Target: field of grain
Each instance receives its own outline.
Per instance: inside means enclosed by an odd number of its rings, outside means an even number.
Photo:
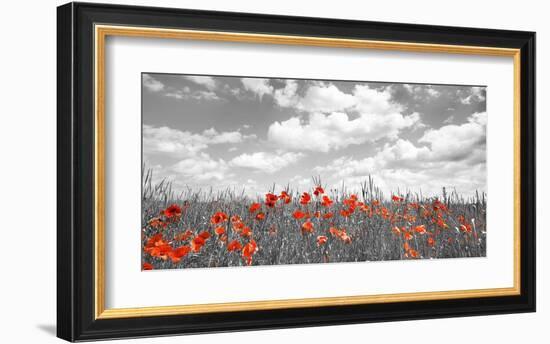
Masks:
[[[316,186],[313,190],[267,190],[265,196],[252,199],[234,190],[220,192],[189,190],[175,195],[169,182],[152,183],[151,173],[143,173],[142,201],[142,270],[290,264],[325,263],[469,257],[482,257],[486,255],[486,196],[480,192],[467,198],[443,189],[439,197],[425,197],[419,193],[397,192],[385,196],[376,186],[370,176],[360,187],[360,193],[347,192],[345,188],[325,190],[319,178],[313,180]]]

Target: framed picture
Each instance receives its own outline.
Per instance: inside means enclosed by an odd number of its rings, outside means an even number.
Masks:
[[[525,32],[111,5],[71,3],[58,7],[58,326],[58,336],[69,341],[447,317],[535,311],[535,32]]]

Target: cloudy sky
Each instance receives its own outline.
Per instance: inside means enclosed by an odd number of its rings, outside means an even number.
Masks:
[[[312,176],[320,176],[325,188],[340,188],[343,181],[353,191],[370,173],[378,186],[387,193],[397,190],[421,191],[426,195],[440,194],[443,185],[465,195],[486,190],[486,88],[470,86],[405,84],[373,82],[276,79],[144,73],[142,77],[143,141],[143,160],[147,167],[153,169],[155,180],[169,178],[178,191],[184,188],[205,189],[244,188],[248,195],[262,195],[276,184],[278,189],[288,184],[295,190],[303,191],[312,186]]]

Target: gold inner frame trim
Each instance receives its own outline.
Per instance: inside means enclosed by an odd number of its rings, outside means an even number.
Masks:
[[[520,165],[520,50],[507,48],[452,45],[349,39],[226,32],[102,25],[96,24],[94,32],[95,38],[95,231],[95,319],[105,319],[174,315],[205,313],[261,310],[291,308],[333,306],[434,300],[519,295],[520,289]],[[501,288],[386,294],[259,301],[147,307],[105,309],[105,119],[105,41],[107,36],[117,36],[233,42],[265,44],[293,45],[397,51],[408,52],[456,54],[467,55],[504,56],[513,57],[514,73],[514,197],[514,286],[509,288]]]

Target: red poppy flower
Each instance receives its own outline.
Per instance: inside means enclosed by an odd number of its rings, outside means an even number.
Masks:
[[[398,235],[400,235],[401,231],[399,227],[395,226],[392,229],[393,234]]]
[[[329,219],[333,217],[333,213],[331,212],[327,212],[329,213],[325,213],[323,216],[324,219]]]
[[[350,235],[349,237],[345,231],[344,231],[340,237],[340,238],[344,243],[348,244],[352,243],[350,242],[352,241]]]
[[[327,241],[328,240],[327,236],[318,236],[317,239],[317,246],[319,246],[324,245]]]
[[[436,222],[437,225],[441,228],[448,228],[448,226],[441,217],[438,217],[437,221]]]
[[[214,229],[215,233],[215,234],[219,236],[225,233],[225,228],[221,226]]]
[[[369,213],[370,211],[370,209],[368,205],[364,204],[360,204],[359,209],[365,213]]]
[[[266,215],[264,214],[266,213],[260,212],[256,215],[255,219],[256,217],[256,220],[260,221],[264,220]]]
[[[315,192],[313,192],[315,196],[320,196],[318,195],[324,194],[324,190],[321,186],[317,186],[314,191]]]
[[[410,240],[414,237],[413,236],[409,231],[403,230],[403,236],[405,240]]]
[[[232,215],[230,219],[231,223],[241,222],[242,221],[241,217],[237,215]]]
[[[147,242],[144,249],[146,253],[150,254],[153,257],[158,257],[166,260],[170,251],[172,251],[172,248],[168,242],[164,241],[161,234],[157,234],[150,238]]]
[[[322,200],[321,205],[325,207],[330,207],[333,203],[333,202],[328,196],[324,195],[322,198]]]
[[[199,232],[198,236],[205,240],[208,240],[211,236],[210,232],[204,231],[200,233]]]
[[[319,218],[321,217],[321,215],[320,211],[316,211],[314,214],[314,217]]]
[[[244,227],[240,233],[241,237],[250,237],[252,234],[252,229],[251,231],[250,227],[245,227],[245,229]]]
[[[182,215],[182,211],[181,207],[176,204],[173,204],[164,210],[164,215],[168,218],[176,217],[180,217]]]
[[[301,219],[305,217],[306,217],[306,213],[303,212],[299,210],[297,210],[293,212],[292,216],[296,219]]]
[[[253,240],[252,240],[244,246],[242,250],[242,256],[248,266],[252,264],[252,257],[258,250],[257,243]]]
[[[435,245],[435,241],[432,237],[428,237],[427,242],[428,246],[433,247]]]
[[[395,202],[401,202],[405,199],[402,197],[400,197],[396,195],[392,195],[392,201]]]
[[[144,264],[143,262],[142,270],[153,270],[154,268],[152,264],[145,262]]]
[[[253,213],[260,209],[261,208],[261,204],[259,203],[252,203],[249,208],[249,212],[252,213]]]
[[[270,193],[267,193],[265,196],[265,203],[267,207],[273,208],[275,205],[278,199],[278,196],[274,194]]]
[[[358,199],[357,195],[353,194],[346,198],[348,199],[343,200],[343,204],[344,204],[350,207],[351,208],[355,208],[358,204]]]
[[[347,244],[351,243],[351,237],[347,235],[346,230],[344,229],[339,229],[335,227],[331,227],[329,230],[329,233],[334,237],[336,237],[343,241]]]
[[[305,205],[309,204],[309,203],[311,200],[311,195],[309,193],[305,192],[304,192],[301,197],[300,200],[300,204]]]
[[[307,233],[311,233],[314,231],[314,227],[313,223],[308,220],[309,221],[304,222],[301,227],[302,233],[303,234]]]
[[[204,239],[200,236],[196,236],[190,243],[191,247],[194,252],[199,252],[202,247],[205,243],[205,239]]]
[[[237,240],[234,240],[227,244],[227,250],[230,252],[238,250],[240,250],[242,247],[241,243]]]
[[[289,204],[291,201],[291,197],[286,191],[282,191],[279,197],[285,204]]]
[[[186,240],[193,236],[194,232],[192,230],[188,229],[184,232],[184,234],[186,238],[183,240]]]
[[[343,209],[341,210],[340,211],[340,215],[344,217],[348,217],[351,216],[352,212],[352,211],[344,209]]]
[[[471,225],[467,224],[463,224],[459,226],[461,231],[466,233],[470,233],[472,232],[472,228]]]
[[[148,222],[149,225],[154,228],[165,227],[165,223],[164,222],[161,218],[157,217],[151,218]]]
[[[177,234],[174,236],[174,240],[179,241],[185,241],[191,238],[194,234],[190,229],[188,229],[184,232],[179,234]]]
[[[434,211],[440,211],[447,212],[448,209],[447,208],[443,203],[438,200],[435,200],[432,205]]]
[[[419,258],[420,255],[419,255],[418,251],[414,250],[415,249],[411,249],[407,252],[408,254],[411,258]]]
[[[421,225],[414,227],[414,231],[417,233],[421,234],[425,234],[427,233],[425,225]]]
[[[380,210],[380,213],[384,219],[387,219],[391,217],[390,212],[386,207],[382,207]]]
[[[233,231],[237,233],[239,233],[245,226],[246,225],[242,222],[237,222],[233,223]]]
[[[355,208],[357,204],[357,197],[356,195],[352,195],[348,198],[343,200],[342,203],[350,208]]]
[[[228,215],[223,212],[216,212],[211,218],[210,222],[213,224],[219,224],[228,220]]]
[[[329,232],[332,236],[336,237],[340,237],[342,233],[342,231],[335,227],[330,227]]]
[[[185,256],[191,251],[191,247],[187,245],[183,246],[181,246],[175,249],[169,253],[169,257],[170,257],[173,263],[177,263]]]

